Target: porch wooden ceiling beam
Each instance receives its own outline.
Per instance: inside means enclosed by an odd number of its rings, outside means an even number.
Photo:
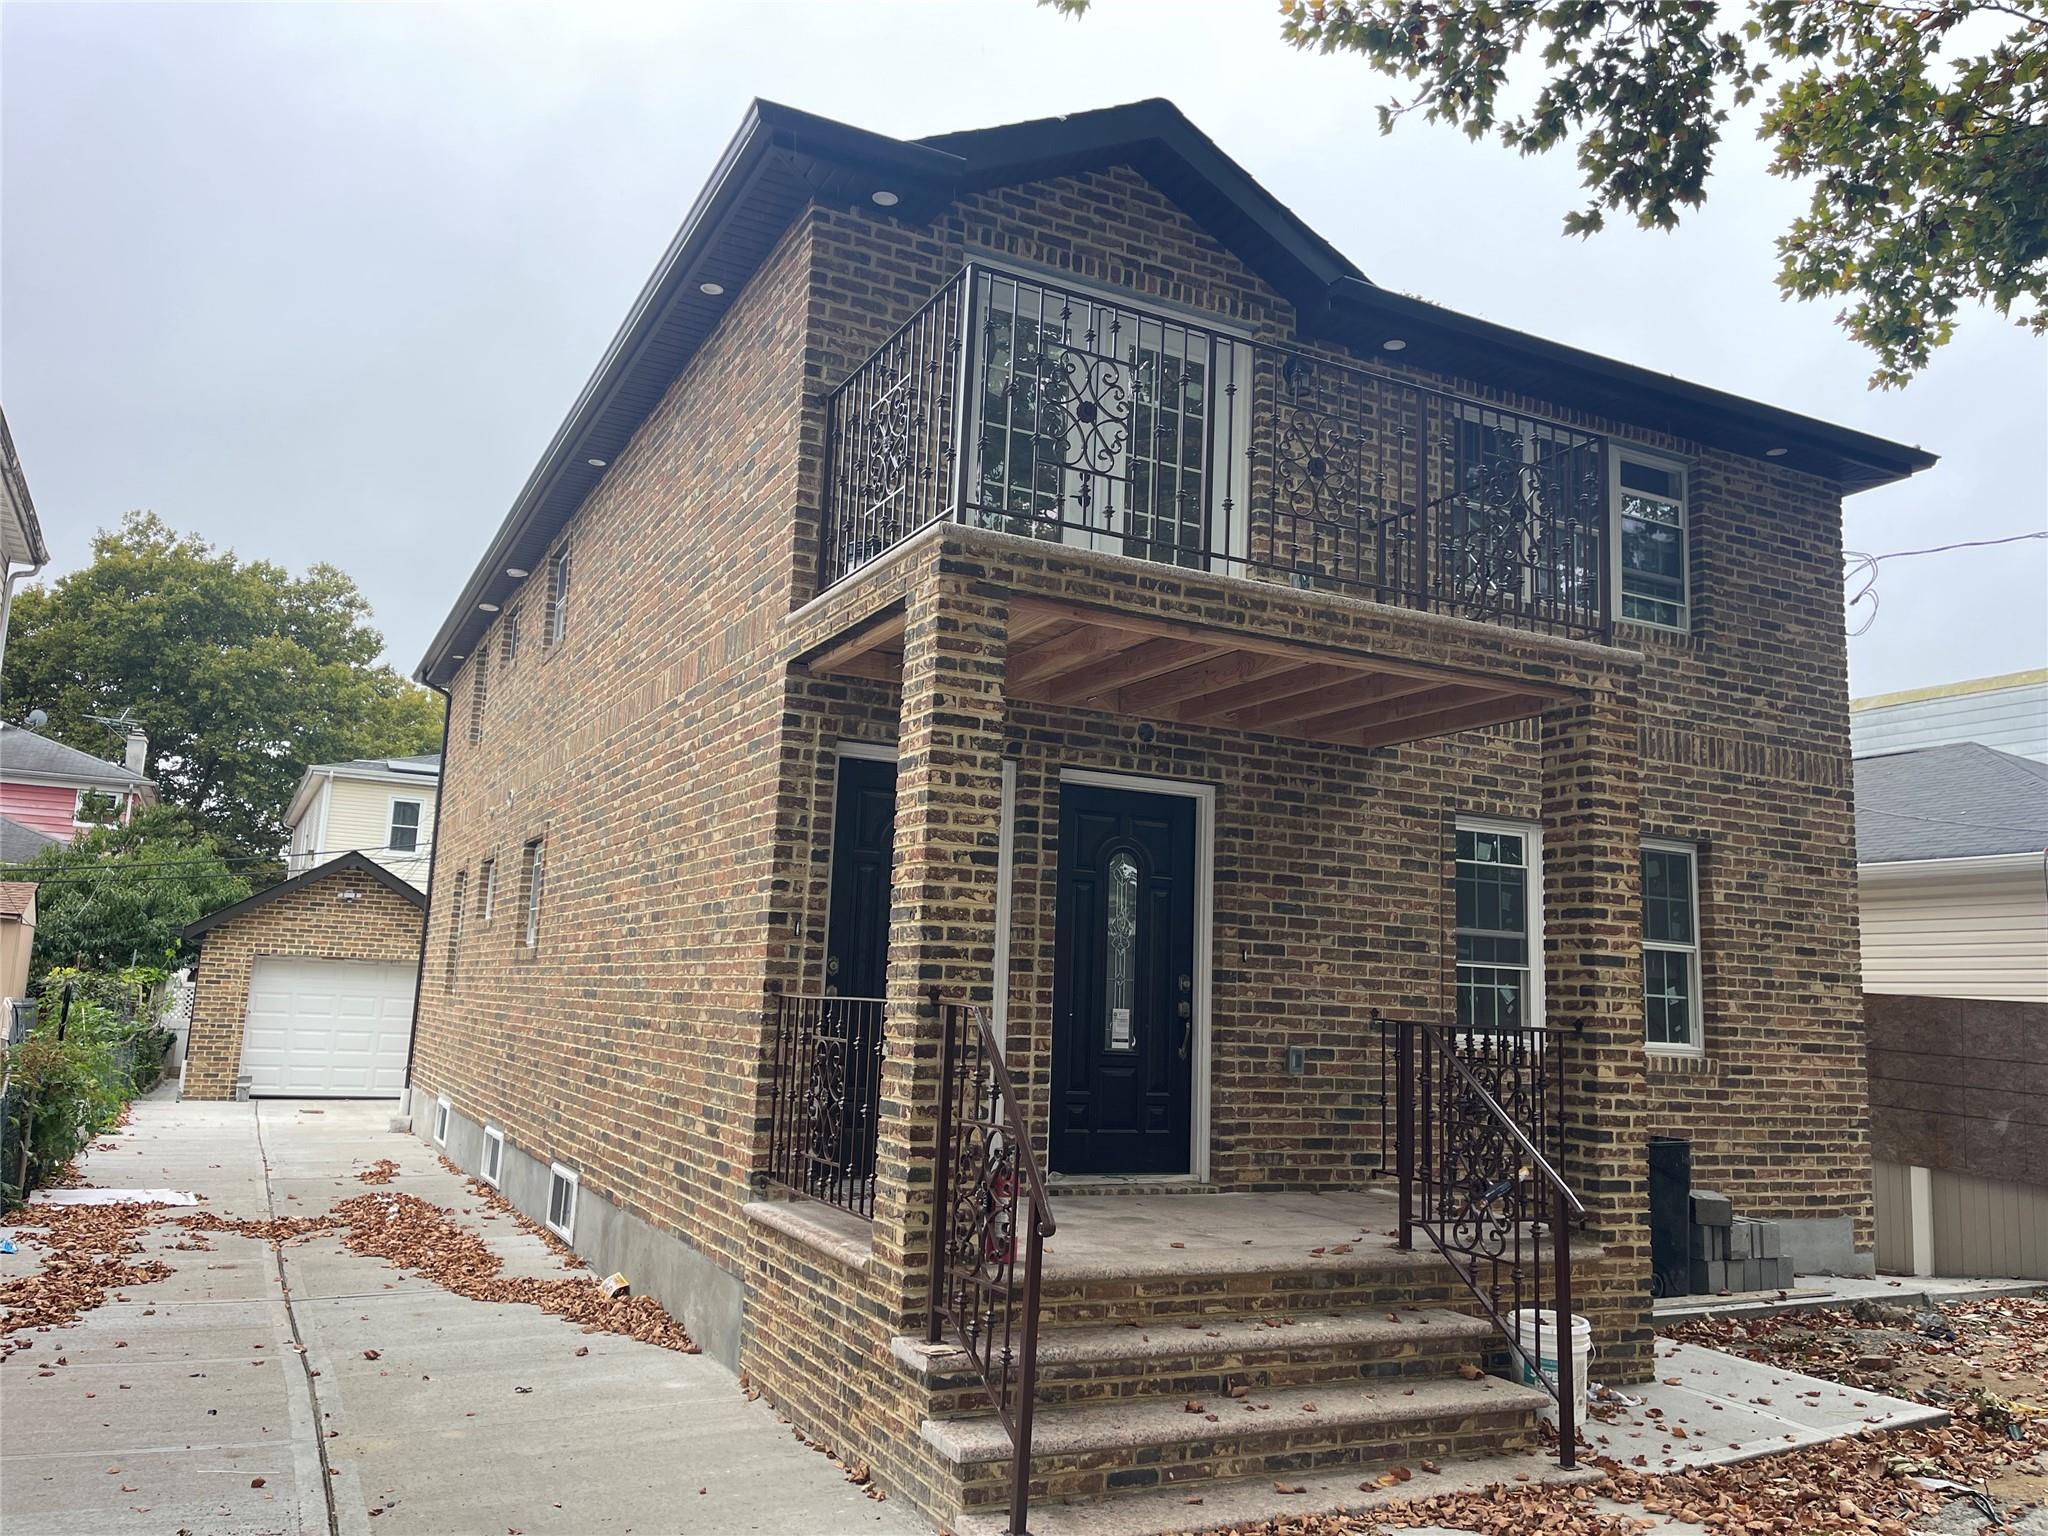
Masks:
[[[1013,612],[1008,627],[1008,643],[1014,649],[1025,640],[1057,624],[1064,624],[1071,627],[1073,622],[1055,611],[1026,607]]]
[[[1442,736],[1504,723],[1540,713],[1550,700],[1523,692],[1516,692],[1438,712],[1371,727],[1346,738],[1346,744],[1370,748]]]
[[[1344,739],[1350,732],[1501,698],[1507,690],[1479,688],[1463,683],[1419,688],[1406,679],[1403,687],[1379,699],[1305,718],[1298,725],[1303,732],[1324,739]]]
[[[1012,614],[1056,612],[1084,627],[1118,629],[1149,638],[1171,638],[1226,645],[1238,652],[1276,656],[1299,665],[1322,663],[1343,666],[1354,672],[1408,675],[1437,685],[1465,681],[1476,687],[1500,686],[1502,680],[1475,671],[1441,667],[1372,655],[1343,653],[1301,642],[1246,633],[1240,629],[1213,626],[1033,597],[1017,599]],[[1518,691],[1559,701],[1574,696],[1568,687],[1515,678],[1511,685]]]
[[[907,612],[899,611],[887,614],[816,652],[807,663],[809,670],[818,675],[844,674],[875,676],[875,671],[861,669],[862,659],[891,646],[897,657],[893,669],[879,675],[894,677],[900,670],[900,644],[891,644],[900,641],[907,627]]]
[[[1199,706],[1201,698],[1222,687],[1241,685],[1286,671],[1291,665],[1281,658],[1232,651],[1220,646],[1216,657],[1151,682],[1118,690],[1103,706],[1125,713],[1143,713],[1170,720],[1192,722],[1188,700]]]
[[[1177,719],[1217,721],[1243,708],[1294,698],[1335,684],[1355,680],[1359,675],[1358,668],[1324,663],[1298,664],[1262,657],[1256,660],[1277,662],[1277,671],[1249,673],[1245,681],[1234,686],[1220,687],[1192,700],[1186,708],[1175,715]]]
[[[1312,722],[1342,711],[1347,712],[1368,706],[1379,709],[1392,699],[1446,688],[1445,679],[1354,672],[1348,680],[1282,700],[1244,707],[1214,718],[1215,722],[1236,729],[1265,731],[1285,726],[1294,734],[1317,734]]]
[[[1123,629],[1083,625],[1010,657],[1005,677],[1006,692],[1017,697],[1042,698],[1044,689],[1063,676],[1097,665],[1107,657],[1118,655],[1144,643],[1146,636]]]
[[[1041,702],[1064,704],[1094,703],[1112,700],[1121,688],[1139,700],[1150,700],[1154,687],[1171,685],[1182,673],[1214,658],[1228,654],[1225,645],[1168,639],[1143,641],[1078,676],[1069,675],[1036,695]]]

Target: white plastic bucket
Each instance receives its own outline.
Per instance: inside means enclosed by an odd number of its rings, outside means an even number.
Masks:
[[[1537,1361],[1554,1394],[1557,1381],[1560,1341],[1555,1312],[1545,1309],[1518,1309],[1509,1316],[1520,1352],[1510,1364],[1517,1379],[1531,1386],[1542,1386],[1529,1362]],[[1588,1399],[1592,1328],[1586,1317],[1574,1313],[1569,1318],[1575,1394],[1582,1405]],[[1555,1424],[1557,1408],[1554,1398],[1541,1410],[1545,1419]]]

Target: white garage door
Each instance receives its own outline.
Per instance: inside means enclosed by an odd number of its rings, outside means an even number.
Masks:
[[[416,965],[258,957],[253,964],[244,1034],[242,1071],[250,1077],[252,1094],[294,1097],[394,1097],[402,1088],[413,1005]]]

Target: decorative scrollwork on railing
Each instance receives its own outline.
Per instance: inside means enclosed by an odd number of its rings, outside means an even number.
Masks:
[[[773,1018],[774,1046],[770,1096],[769,1176],[791,1190],[868,1218],[873,1212],[880,1077],[884,1047],[882,999],[778,995]]]

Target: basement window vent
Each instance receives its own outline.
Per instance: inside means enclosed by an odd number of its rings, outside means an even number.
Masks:
[[[551,1175],[546,1226],[557,1236],[566,1242],[572,1241],[576,1205],[579,1183],[578,1175],[559,1164],[551,1164]]]
[[[451,1101],[445,1094],[437,1097],[433,1123],[433,1140],[437,1145],[445,1147],[447,1143],[451,1113]]]
[[[481,1176],[491,1186],[498,1187],[501,1181],[504,1139],[502,1130],[494,1126],[486,1125],[484,1132],[484,1145],[482,1157]]]

